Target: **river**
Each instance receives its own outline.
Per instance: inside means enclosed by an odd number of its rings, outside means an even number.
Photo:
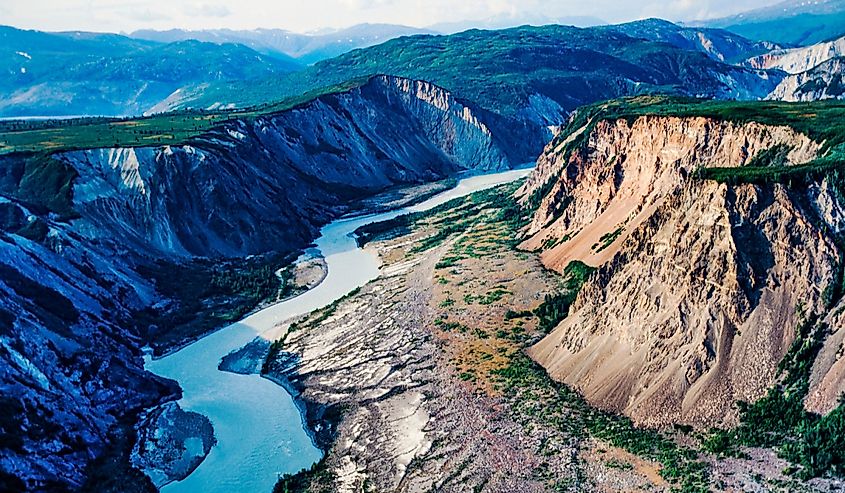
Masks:
[[[337,220],[323,227],[316,244],[328,264],[328,276],[317,287],[299,296],[263,309],[236,323],[202,338],[173,354],[154,360],[147,357],[145,367],[153,373],[176,380],[183,390],[183,397],[179,402],[181,408],[208,416],[213,426],[217,443],[196,470],[184,480],[166,485],[161,491],[168,493],[220,492],[269,493],[280,474],[293,473],[308,467],[321,458],[321,451],[315,447],[293,398],[284,388],[258,375],[241,375],[217,370],[222,357],[237,350],[283,321],[325,306],[379,276],[379,262],[376,256],[358,247],[351,233],[363,225],[386,220],[405,213],[428,210],[449,200],[526,176],[531,169],[519,169],[500,173],[474,176],[460,180],[456,186],[414,206],[380,214]]]

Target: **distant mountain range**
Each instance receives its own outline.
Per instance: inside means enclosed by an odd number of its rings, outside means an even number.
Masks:
[[[590,27],[608,24],[604,20],[589,16],[562,16],[558,17],[546,15],[542,13],[536,13],[532,15],[522,15],[500,14],[482,19],[458,21],[440,23],[430,26],[429,29],[444,34],[452,34],[471,29],[484,29],[488,30],[501,29],[527,25],[536,26],[551,25],[555,24],[579,27]]]
[[[536,123],[559,124],[567,112],[586,103],[625,95],[660,92],[706,97],[752,99],[765,97],[778,81],[778,74],[727,64],[723,60],[742,60],[766,50],[767,45],[749,41],[723,30],[684,28],[665,21],[652,19],[621,25],[584,28],[554,25],[538,27],[524,27],[493,31],[472,30],[448,36],[421,35],[396,39],[320,62],[302,71],[248,83],[224,82],[198,88],[188,88],[156,109],[242,107],[281,99],[356,78],[380,73],[430,81],[450,90],[457,96],[476,103],[487,110],[512,116],[518,115]]]
[[[189,40],[217,43],[233,43],[242,44],[264,54],[290,57],[306,65],[337,56],[357,48],[364,48],[385,42],[395,38],[420,34],[452,34],[471,29],[493,30],[525,25],[539,26],[556,24],[588,27],[607,24],[599,18],[585,16],[554,17],[541,14],[513,16],[506,13],[482,19],[440,23],[424,28],[390,24],[367,23],[336,30],[329,29],[311,33],[299,33],[281,29],[232,30],[228,29],[194,30],[173,29],[164,31],[150,30],[139,30],[128,34],[131,38],[165,43]]]
[[[0,27],[0,75],[0,116],[120,115],[140,114],[186,85],[208,84],[217,81],[248,81],[299,69],[301,65],[286,57],[262,55],[244,45],[205,43],[193,40],[165,43],[139,40],[120,35],[77,32],[49,33]]]
[[[387,24],[360,24],[345,29],[311,34],[304,34],[278,29],[231,30],[227,29],[188,31],[190,30],[173,29],[165,31],[141,30],[133,32],[129,36],[134,39],[155,41],[167,43],[188,40],[195,40],[220,44],[227,43],[235,43],[247,46],[260,53],[293,58],[304,64],[309,64],[345,53],[353,49],[375,45],[397,37],[418,34],[434,34],[434,30]]]
[[[688,25],[723,28],[753,40],[765,40],[783,44],[806,45],[828,40],[845,35],[845,0],[788,0],[775,5],[724,18],[690,23]]]
[[[365,24],[342,30],[304,35],[282,30],[137,31],[129,36],[80,32],[48,33],[0,27],[0,72],[8,75],[0,80],[0,117],[93,115],[124,116],[189,108],[200,109],[240,108],[271,103],[358,78],[386,74],[431,81],[490,111],[524,117],[535,124],[558,124],[570,110],[587,103],[625,95],[660,92],[691,96],[736,99],[765,99],[786,75],[778,66],[745,63],[748,59],[781,52],[791,45],[753,40],[724,29],[680,26],[664,20],[648,19],[619,25],[600,25],[586,28],[552,25],[486,31],[475,29],[451,35],[436,35],[430,30],[383,24]],[[515,20],[498,16],[484,22],[506,24]],[[562,22],[602,22],[596,19],[557,19]],[[539,15],[528,22],[540,24],[551,20]],[[819,64],[827,58],[815,56]]]

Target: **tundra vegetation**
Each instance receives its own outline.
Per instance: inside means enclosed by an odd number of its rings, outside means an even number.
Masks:
[[[448,312],[462,305],[507,302],[507,286],[492,286],[485,292],[443,298],[438,307],[443,314],[434,323],[434,329],[464,338],[508,343],[495,353],[476,352],[474,360],[455,362],[457,378],[469,385],[492,385],[507,398],[509,413],[526,426],[543,426],[581,437],[591,437],[660,464],[660,474],[676,491],[709,491],[710,473],[707,457],[743,457],[746,446],[773,449],[791,464],[784,472],[802,480],[818,477],[845,477],[845,403],[823,417],[803,409],[812,365],[830,328],[822,320],[824,314],[801,312],[802,323],[796,328],[796,339],[780,364],[777,384],[758,402],[736,404],[740,411],[740,424],[736,428],[695,433],[688,427],[660,430],[637,428],[628,418],[594,408],[568,386],[551,380],[545,370],[524,355],[524,350],[563,320],[582,285],[588,281],[594,269],[578,261],[566,266],[558,291],[546,294],[542,303],[533,310],[507,309],[498,330],[481,330],[451,318]],[[558,144],[575,130],[588,127],[565,146],[568,153],[583,145],[592,128],[600,119],[635,119],[643,115],[709,117],[723,120],[791,126],[824,145],[820,157],[804,165],[789,165],[785,157],[791,149],[778,145],[753,157],[743,168],[701,168],[689,178],[696,180],[713,180],[730,184],[747,183],[776,183],[798,188],[826,179],[839,195],[845,194],[842,159],[845,152],[845,102],[785,103],[704,102],[690,99],[645,96],[596,104],[579,110],[556,140]],[[435,266],[434,281],[445,288],[465,284],[463,268],[468,259],[488,258],[516,248],[519,233],[545,193],[537,193],[519,206],[512,198],[513,184],[457,199],[428,212],[401,216],[386,222],[365,226],[358,231],[360,243],[389,240],[423,230],[430,231],[409,249],[409,256],[425,255],[444,244],[449,246]],[[282,478],[279,491],[305,491],[316,477],[305,474]],[[845,293],[841,259],[838,281],[825,289],[825,303],[831,309]],[[572,485],[567,479],[537,470],[553,489],[563,490]],[[537,333],[524,330],[528,320],[537,325]],[[833,234],[841,250],[845,244],[842,234]],[[614,231],[599,243],[611,242],[618,233]]]
[[[695,449],[677,443],[672,432],[638,428],[629,419],[591,407],[576,391],[551,379],[541,367],[526,356],[524,350],[550,331],[564,318],[581,287],[594,272],[593,268],[580,262],[572,262],[558,281],[558,290],[549,294],[532,310],[506,309],[510,293],[506,286],[490,285],[486,291],[444,300],[439,305],[440,317],[435,319],[432,328],[459,339],[469,347],[479,342],[489,349],[471,349],[451,359],[456,378],[465,384],[488,389],[504,399],[507,411],[516,422],[528,428],[541,426],[565,436],[583,439],[592,437],[662,465],[659,474],[680,491],[707,491],[707,469]],[[430,254],[435,247],[447,247],[433,269],[435,282],[446,290],[476,281],[465,268],[465,262],[474,260],[487,261],[505,253],[524,256],[529,254],[516,251],[518,232],[527,224],[530,213],[516,202],[513,195],[518,183],[475,193],[465,198],[456,199],[430,211],[400,216],[391,220],[362,227],[357,232],[360,243],[387,241],[422,231],[429,232],[407,249],[409,258]],[[306,491],[325,491],[335,478],[322,462],[306,472],[281,477],[275,491],[282,492]],[[451,310],[474,304],[502,306],[503,315],[497,330],[482,329],[460,322],[450,314]],[[564,491],[583,478],[555,477],[546,461],[541,460],[534,474],[554,491]],[[295,330],[316,330],[325,312],[335,310],[335,305],[317,312],[303,323],[297,323]],[[554,446],[548,443],[539,453],[556,454]],[[274,351],[284,351],[284,340],[274,343]]]
[[[56,120],[8,120],[0,122],[0,155],[15,153],[36,153],[43,158],[43,154],[82,149],[118,147],[137,147],[186,144],[196,137],[224,123],[239,120],[248,120],[289,110],[310,102],[324,95],[344,92],[362,85],[368,81],[368,77],[352,79],[332,85],[314,88],[304,93],[269,103],[259,104],[248,108],[227,110],[205,110],[197,109],[177,111],[143,117],[115,118],[87,118]]]

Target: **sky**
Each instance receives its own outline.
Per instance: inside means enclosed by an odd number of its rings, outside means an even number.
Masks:
[[[690,20],[718,17],[777,3],[776,0],[489,0],[175,0],[0,0],[0,23],[16,27],[51,31],[74,30],[109,32],[129,32],[139,29],[199,29],[228,28],[233,29],[280,28],[298,32],[307,32],[328,28],[339,28],[361,23],[388,23],[424,27],[440,23],[487,19],[493,17],[513,18],[515,24],[525,21],[532,22],[539,18],[538,12],[551,19],[575,16],[591,16],[613,23],[649,17],[659,17],[671,20]]]

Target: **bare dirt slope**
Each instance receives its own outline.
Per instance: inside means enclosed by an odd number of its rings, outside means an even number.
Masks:
[[[826,231],[842,200],[822,182],[808,190],[784,185],[726,185],[693,177],[699,167],[737,167],[753,162],[764,150],[782,149],[784,163],[807,163],[818,154],[820,145],[791,129],[751,123],[731,123],[708,118],[642,117],[633,120],[599,121],[581,147],[568,154],[551,147],[539,162],[537,174],[519,193],[526,198],[551,181],[548,193],[543,197],[522,247],[540,251],[544,264],[561,272],[573,259],[601,267],[580,292],[570,316],[529,352],[553,377],[579,389],[592,404],[631,416],[639,424],[656,426],[682,422],[700,427],[736,424],[735,401],[755,401],[775,382],[778,364],[795,338],[795,328],[804,317],[827,312],[825,293],[836,283],[840,251]],[[833,389],[842,372],[828,376],[819,368],[816,379],[818,388]],[[819,390],[808,401],[829,411],[832,390]],[[826,369],[836,364],[831,353]]]
[[[438,214],[399,237],[371,243],[384,263],[384,275],[334,306],[297,321],[269,362],[269,374],[288,379],[308,405],[310,423],[323,431],[317,434],[328,451],[326,460],[306,481],[306,491],[484,491],[495,492],[604,491],[602,484],[617,484],[630,491],[661,491],[669,488],[654,460],[637,458],[601,441],[586,442],[574,408],[559,405],[553,388],[520,384],[518,392],[499,375],[523,357],[523,346],[539,338],[536,318],[528,311],[542,304],[545,294],[560,289],[558,277],[545,271],[536,256],[515,252],[510,239],[514,232],[497,219],[498,209],[489,203],[478,208],[462,207]],[[434,240],[444,224],[458,224],[459,231],[441,240]]]

